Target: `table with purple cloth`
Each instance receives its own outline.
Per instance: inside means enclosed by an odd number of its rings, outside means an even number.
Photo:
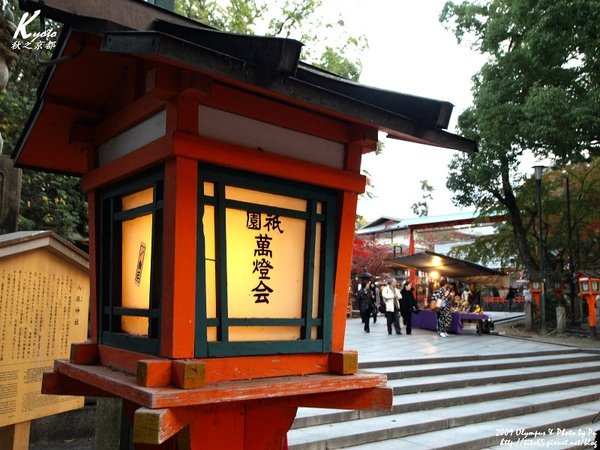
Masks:
[[[418,313],[412,313],[412,325],[414,328],[427,329],[435,331],[437,330],[437,314],[432,311],[422,310]],[[452,313],[452,321],[450,326],[448,332],[456,334],[461,334],[463,330],[463,321],[473,320],[476,321],[487,320],[488,316],[484,314],[464,313]]]

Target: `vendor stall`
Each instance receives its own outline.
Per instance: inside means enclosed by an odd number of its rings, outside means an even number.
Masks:
[[[427,278],[436,281],[442,277],[448,278],[465,283],[469,282],[478,277],[501,277],[506,275],[502,272],[468,261],[429,251],[417,253],[386,260],[385,263],[392,268],[414,269],[427,273]],[[463,305],[462,310],[452,312],[452,321],[448,332],[458,334],[463,333],[463,322],[476,321],[478,332],[489,331],[490,318],[486,315],[465,310]],[[427,309],[427,305],[423,305],[424,309],[412,316],[412,327],[433,330],[437,330],[437,312]]]
[[[484,322],[489,321],[489,316],[484,314],[466,313],[456,312],[458,313],[452,313],[452,321],[450,326],[448,332],[455,334],[462,334],[463,332],[464,322],[474,321],[477,325],[477,330],[478,334],[482,333],[485,329]],[[426,329],[436,331],[437,329],[437,314],[435,311],[427,310],[423,310],[418,313],[412,315],[412,327],[417,328]]]
[[[465,278],[486,275],[501,276],[505,275],[503,272],[493,269],[468,261],[429,251],[425,251],[417,253],[385,260],[384,263],[388,266],[393,268],[414,269],[430,274],[436,272],[440,276],[460,280]]]

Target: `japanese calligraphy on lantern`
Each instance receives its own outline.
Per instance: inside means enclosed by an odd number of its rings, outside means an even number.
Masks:
[[[273,293],[273,289],[267,284],[270,279],[269,274],[274,268],[271,262],[273,255],[273,251],[270,247],[273,239],[269,233],[277,231],[282,234],[284,233],[281,227],[281,221],[279,215],[265,215],[264,224],[265,233],[260,233],[255,237],[256,243],[256,248],[254,249],[253,274],[257,273],[258,277],[258,285],[252,289],[253,295],[255,298],[255,303],[269,303],[269,296]],[[248,228],[254,230],[254,229],[261,230],[261,214],[248,212]]]
[[[0,258],[0,427],[82,407],[84,402],[82,397],[41,395],[41,381],[43,373],[52,370],[54,360],[68,358],[71,343],[85,341],[87,337],[89,294],[88,274],[85,269],[43,248]]]
[[[304,259],[304,251],[306,236],[306,224],[305,220],[264,212],[259,212],[228,208],[226,211],[228,312],[230,317],[289,318],[300,318],[302,310]]]

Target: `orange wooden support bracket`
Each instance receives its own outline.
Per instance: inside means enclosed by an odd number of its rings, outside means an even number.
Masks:
[[[75,364],[90,365],[96,364],[98,360],[98,348],[96,343],[90,342],[85,342],[81,343],[74,343],[71,345],[70,358],[70,362]]]
[[[133,442],[140,444],[150,444],[157,445],[162,443],[177,433],[186,426],[188,425],[188,421],[184,419],[187,415],[184,409],[178,408],[176,413],[171,408],[161,409],[150,409],[142,407],[135,411],[134,417],[133,434]]]
[[[369,389],[360,389],[304,396],[298,401],[299,405],[304,407],[327,408],[332,408],[332,405],[340,409],[349,409],[379,411],[391,411],[393,402],[393,389],[390,387],[382,386]]]
[[[355,374],[358,370],[358,351],[343,351],[341,352],[329,352],[329,372],[335,374],[344,375],[348,375]]]
[[[174,386],[184,389],[200,388],[206,386],[206,366],[205,362],[197,360],[174,360],[173,363],[172,378],[172,382]]]
[[[47,372],[43,374],[42,379],[41,393],[53,395],[71,395],[97,397],[115,397],[116,395],[99,388],[64,375],[56,372]]]
[[[137,369],[136,380],[138,385],[145,387],[158,387],[167,386],[171,383],[172,373],[172,362],[168,360],[139,360],[137,363]]]

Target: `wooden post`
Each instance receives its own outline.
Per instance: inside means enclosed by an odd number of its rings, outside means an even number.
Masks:
[[[27,450],[29,447],[30,421],[26,421],[3,427],[0,427],[0,449],[7,450]]]
[[[14,169],[12,159],[8,156],[2,155],[0,149],[0,194],[4,192],[4,195],[0,195],[0,234],[10,233],[16,231],[17,227],[17,219],[19,211],[19,207],[21,186],[21,169]]]

